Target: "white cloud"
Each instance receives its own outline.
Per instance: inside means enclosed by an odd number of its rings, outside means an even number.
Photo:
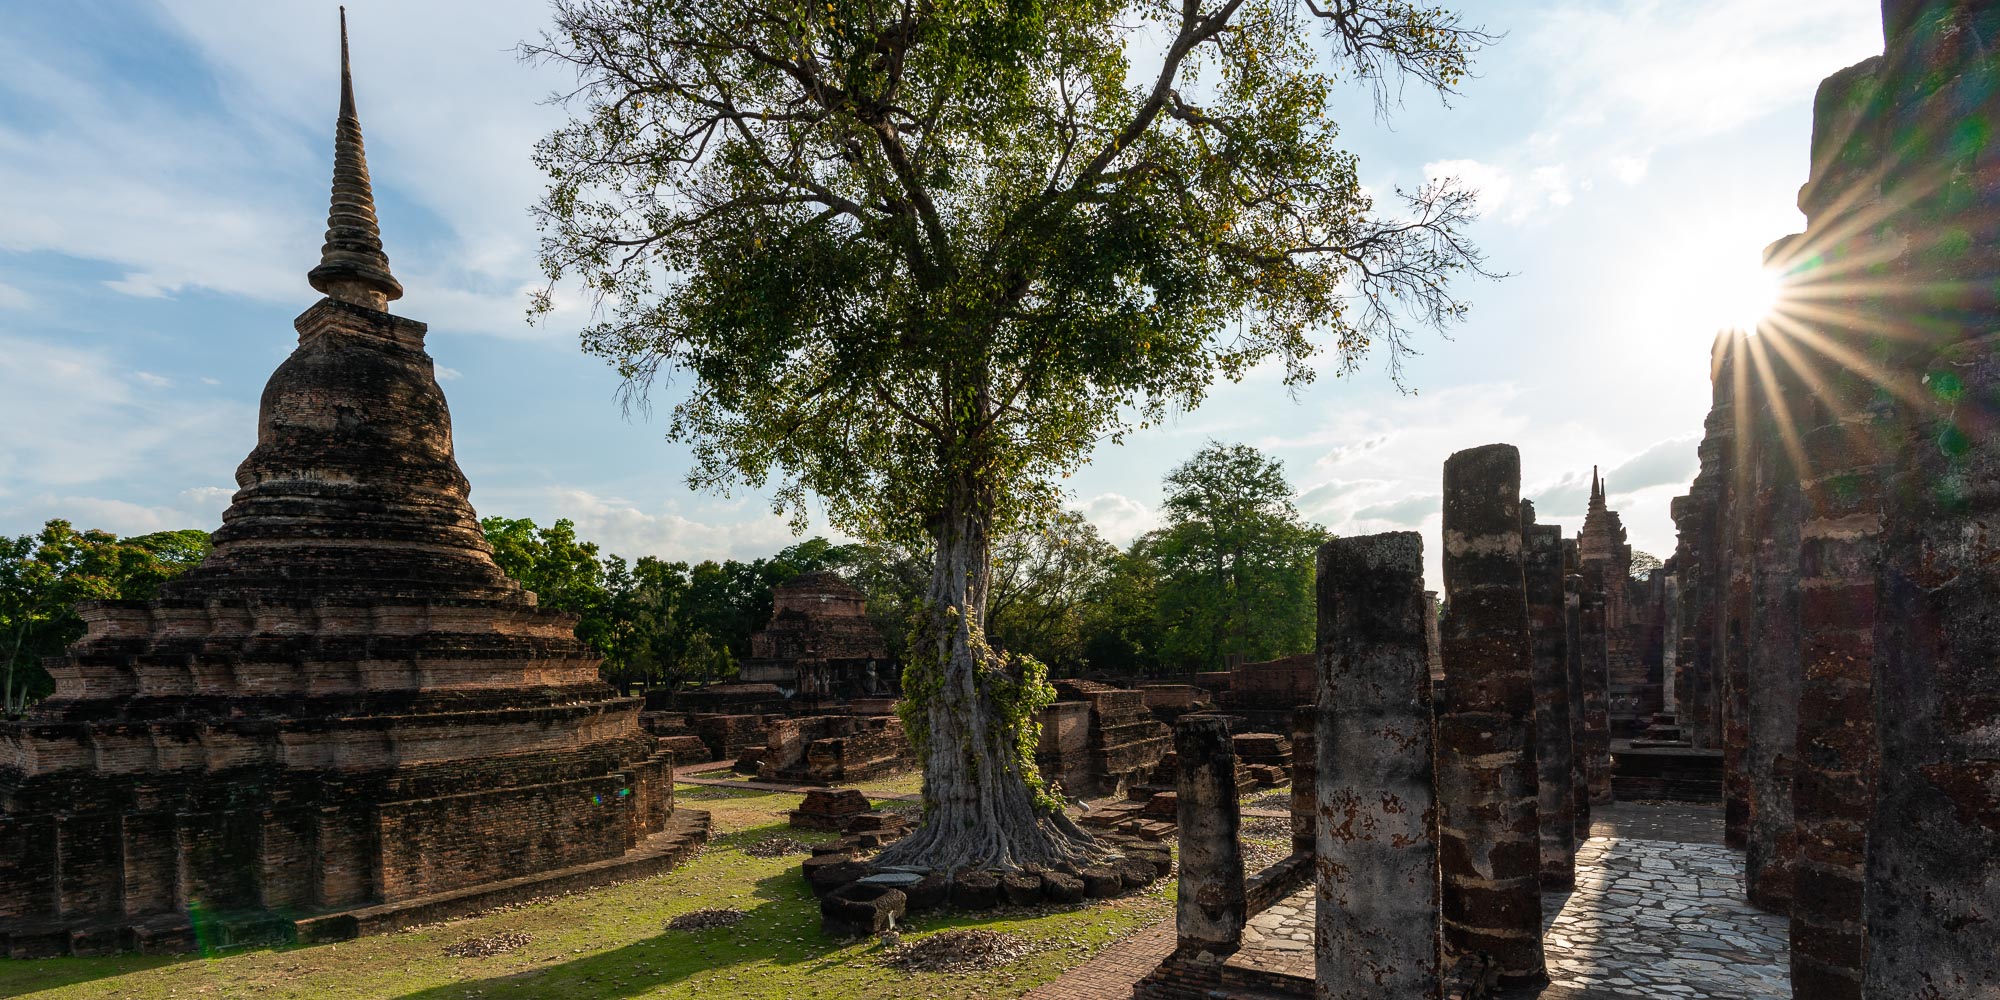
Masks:
[[[1425,164],[1426,177],[1457,176],[1479,192],[1482,216],[1510,224],[1533,223],[1541,213],[1566,208],[1605,177],[1630,188],[1646,178],[1655,153],[1730,132],[1809,97],[1826,74],[1880,52],[1879,9],[1871,0],[1673,0],[1566,0],[1509,16],[1513,27],[1505,43],[1509,65],[1533,66],[1532,105],[1546,109],[1520,139],[1469,156]]]
[[[0,92],[31,96],[42,114],[0,126],[0,251],[57,253],[108,264],[119,273],[103,285],[123,295],[158,299],[197,289],[303,306],[315,295],[304,280],[322,240],[339,69],[333,17],[302,18],[290,6],[191,1],[160,9],[202,57],[214,85],[183,88],[207,102],[195,107],[96,68],[99,55],[0,37]],[[462,5],[407,5],[364,1],[350,4],[357,94],[388,253],[409,294],[396,310],[441,328],[531,338],[568,335],[581,311],[573,296],[558,298],[559,314],[546,330],[526,326],[527,293],[541,286],[528,212],[545,182],[529,160],[530,147],[566,115],[542,99],[569,82],[559,70],[523,65],[511,48],[547,23],[546,4],[533,0],[486,4],[471,18]],[[0,308],[14,304],[0,285]]]
[[[20,288],[0,281],[0,309],[28,309],[34,302],[33,298]]]
[[[1609,170],[1616,179],[1629,186],[1639,184],[1645,177],[1650,167],[1650,155],[1630,156],[1611,156],[1608,161]]]
[[[133,372],[134,378],[143,384],[150,387],[161,388],[172,386],[172,382],[170,378],[143,370]]]
[[[695,520],[666,505],[654,510],[624,498],[602,497],[583,489],[557,488],[549,491],[545,502],[553,514],[546,521],[565,516],[576,522],[578,538],[598,543],[602,552],[632,559],[648,555],[670,560],[688,561],[760,558],[802,540],[792,534],[785,520],[771,514],[727,524]],[[835,532],[818,531],[839,541],[845,537]]]
[[[0,479],[22,494],[60,495],[84,491],[100,496],[117,491],[126,475],[157,476],[161,469],[211,482],[232,470],[254,441],[255,415],[250,404],[139,390],[148,380],[123,376],[123,366],[106,353],[0,334],[0,424],[18,432],[0,436]]]
[[[446,366],[437,366],[435,370],[436,378],[440,381],[453,381],[462,378],[462,373],[457,369]]]
[[[36,499],[37,506],[47,511],[46,518],[60,517],[85,530],[98,529],[129,536],[168,530],[193,529],[211,531],[219,525],[221,515],[234,491],[219,487],[194,487],[180,492],[178,502],[159,505],[148,505],[121,499],[85,495],[41,496]]]
[[[1131,544],[1137,537],[1160,526],[1161,522],[1159,514],[1139,501],[1118,493],[1103,493],[1084,501],[1080,506],[1081,511],[1107,541],[1122,548]]]
[[[1881,51],[1879,8],[1872,0],[1789,0],[1749,3],[1720,0],[1572,0],[1542,8],[1542,16],[1525,26],[1517,41],[1548,77],[1548,131],[1636,137],[1649,144],[1669,145],[1725,132],[1796,102],[1830,72]]]

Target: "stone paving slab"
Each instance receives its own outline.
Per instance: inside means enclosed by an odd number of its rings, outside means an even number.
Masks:
[[[1721,845],[1720,811],[1676,805],[1625,804],[1603,811],[1590,839],[1579,848],[1577,888],[1572,892],[1544,894],[1545,943],[1553,983],[1544,998],[1587,995],[1702,1000],[1779,1000],[1790,997],[1787,922],[1745,903],[1741,855]],[[1246,925],[1243,947],[1226,964],[1249,981],[1293,980],[1307,993],[1314,973],[1313,933],[1314,891],[1310,885],[1254,917]],[[1642,831],[1658,838],[1632,836]]]

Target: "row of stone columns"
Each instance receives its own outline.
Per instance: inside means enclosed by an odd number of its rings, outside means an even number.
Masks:
[[[1318,997],[1347,999],[1436,997],[1446,972],[1477,981],[1526,984],[1546,979],[1540,891],[1573,885],[1576,844],[1587,831],[1586,705],[1595,705],[1601,729],[1605,694],[1600,598],[1569,571],[1573,549],[1557,527],[1537,525],[1520,498],[1520,455],[1511,445],[1493,445],[1453,454],[1444,467],[1443,567],[1446,601],[1442,624],[1431,638],[1420,538],[1411,532],[1337,539],[1321,549],[1318,580],[1320,688],[1316,710]],[[1599,615],[1594,650],[1585,637],[1592,610]],[[1432,652],[1441,654],[1441,684],[1433,689]]]
[[[1674,510],[1682,541],[1674,560],[1680,603],[1676,682],[1691,737],[1725,752],[1729,834],[1745,846],[1750,900],[1790,916],[1794,993],[1805,998],[2000,996],[2000,628],[2000,287],[2000,150],[1985,123],[2000,117],[2000,7],[1968,0],[1885,1],[1885,53],[1827,78],[1816,98],[1811,178],[1799,196],[1807,231],[1773,245],[1767,257],[1788,275],[1790,306],[1754,335],[1721,338],[1700,477]]]

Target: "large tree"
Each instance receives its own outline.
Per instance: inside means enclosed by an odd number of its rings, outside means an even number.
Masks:
[[[1300,517],[1281,464],[1251,446],[1210,444],[1165,477],[1164,528],[1146,538],[1146,550],[1159,566],[1155,594],[1160,654],[1167,662],[1200,670],[1223,669],[1231,657],[1256,661],[1309,650],[1316,618],[1313,600],[1314,554],[1328,533]]]
[[[554,0],[554,29],[524,53],[573,68],[572,119],[537,146],[550,186],[538,209],[549,285],[576,278],[599,307],[584,344],[616,365],[638,397],[665,373],[685,375],[670,434],[693,445],[697,487],[768,486],[800,525],[815,494],[835,525],[868,539],[929,549],[935,559],[904,681],[906,720],[924,755],[925,824],[888,854],[946,869],[1084,857],[1095,847],[1042,790],[1034,770],[1035,712],[1053,696],[1038,663],[997,653],[984,636],[993,538],[1057,510],[1061,482],[1099,442],[1201,401],[1213,382],[1275,357],[1292,384],[1312,377],[1317,338],[1346,371],[1378,344],[1393,364],[1413,327],[1453,323],[1465,310],[1448,280],[1482,264],[1462,233],[1472,195],[1450,183],[1425,185],[1382,212],[1361,185],[1355,157],[1338,147],[1327,108],[1342,75],[1375,82],[1379,102],[1400,75],[1448,92],[1485,36],[1450,12],[1399,0],[742,0]]]

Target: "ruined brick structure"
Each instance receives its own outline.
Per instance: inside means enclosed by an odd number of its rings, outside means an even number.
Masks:
[[[1541,879],[1544,889],[1567,888],[1573,884],[1576,835],[1573,740],[1570,709],[1562,534],[1560,526],[1536,524],[1532,503],[1522,500],[1522,562],[1531,640],[1534,704]]]
[[[1578,536],[1580,569],[1586,580],[1600,587],[1604,607],[1606,648],[1606,714],[1613,734],[1630,736],[1642,729],[1659,707],[1658,684],[1650,678],[1640,651],[1640,620],[1628,586],[1632,553],[1620,515],[1607,506],[1606,485],[1594,470],[1586,520]]]
[[[865,596],[833,572],[815,572],[802,575],[774,589],[772,617],[764,629],[751,636],[751,655],[740,664],[739,679],[747,683],[775,684],[789,696],[813,702],[890,694],[898,688],[898,679],[889,665],[886,644],[877,625],[866,616]]]
[[[918,767],[915,754],[905,735],[901,719],[895,716],[828,715],[771,721],[765,729],[766,744],[759,757],[758,775],[762,780],[801,784],[832,785],[867,780],[901,773]]]
[[[1455,453],[1445,462],[1443,498],[1443,568],[1447,605],[1442,631],[1445,684],[1437,707],[1436,768],[1443,894],[1443,940],[1446,956],[1490,970],[1505,985],[1522,985],[1546,978],[1542,945],[1534,671],[1521,554],[1520,461],[1512,445],[1491,445]]]
[[[380,246],[342,28],[342,89],[328,236],[310,284],[327,295],[297,318],[298,347],[270,378],[261,401],[256,447],[236,471],[239,486],[205,561],[145,601],[92,601],[79,607],[88,633],[50,666],[58,690],[21,721],[0,727],[0,947],[15,956],[134,948],[177,952],[195,945],[191,916],[199,914],[214,945],[266,934],[335,938],[654,869],[681,857],[706,833],[706,814],[674,815],[670,756],[639,724],[640,701],[618,697],[598,676],[598,658],[574,637],[572,616],[543,609],[492,561],[453,453],[449,414],[424,345],[425,326],[384,311],[402,293]]]
[[[1787,274],[1788,298],[1811,307],[1786,310],[1755,334],[1723,337],[1716,346],[1714,399],[1695,488],[1675,505],[1679,605],[1676,665],[1681,714],[1695,743],[1724,749],[1732,834],[1746,840],[1751,901],[1789,914],[1796,997],[1988,997],[2000,988],[2000,749],[2000,638],[1994,525],[2000,506],[2000,347],[1993,331],[2000,328],[2000,158],[1985,127],[2000,114],[2000,10],[1959,0],[1885,1],[1885,53],[1828,77],[1815,99],[1811,176],[1799,195],[1807,230],[1773,244],[1767,259]]]
[[[1040,713],[1041,734],[1036,761],[1044,778],[1059,783],[1067,794],[1081,796],[1115,795],[1147,782],[1172,745],[1172,732],[1153,717],[1142,693],[1081,679],[1061,679],[1054,681],[1059,699]]]

